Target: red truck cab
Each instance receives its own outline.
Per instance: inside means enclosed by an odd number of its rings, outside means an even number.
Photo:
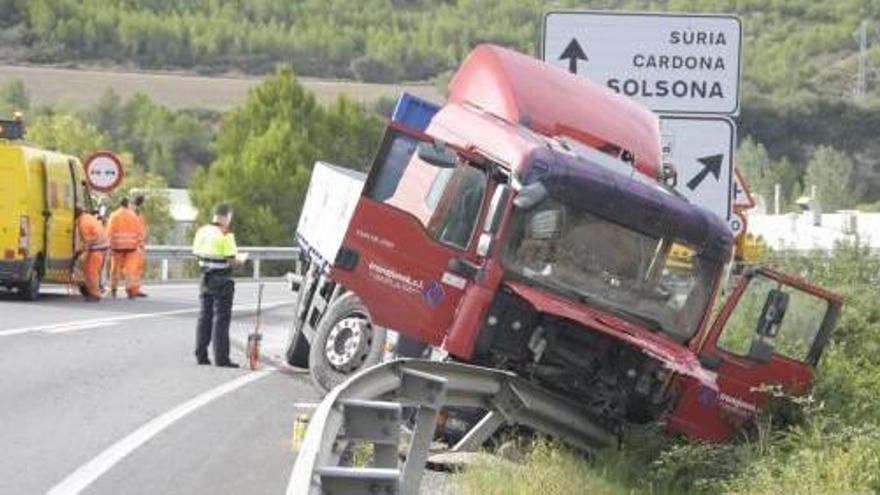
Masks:
[[[480,46],[468,57],[450,84],[450,100],[423,131],[392,123],[383,139],[332,266],[326,268],[331,290],[308,284],[306,292],[345,292],[344,311],[327,309],[316,318],[305,314],[302,319],[316,328],[308,339],[294,331],[291,348],[313,346],[308,363],[321,386],[331,386],[354,368],[333,367],[321,354],[371,356],[358,362],[366,366],[376,359],[367,335],[375,329],[392,329],[406,338],[439,347],[453,359],[512,370],[583,404],[584,414],[610,431],[619,431],[627,424],[665,419],[673,431],[704,440],[725,441],[767,401],[760,385],[777,385],[794,394],[809,391],[813,371],[841,306],[839,297],[767,269],[746,273],[713,324],[710,318],[731,261],[734,240],[726,222],[675,194],[663,183],[674,175],[662,162],[657,117],[626,98],[526,56],[498,47]],[[668,263],[673,246],[686,246],[694,255],[685,263]]]

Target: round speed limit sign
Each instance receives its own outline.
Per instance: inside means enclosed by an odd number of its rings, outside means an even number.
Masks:
[[[745,231],[746,225],[746,221],[742,214],[736,213],[738,214],[733,215],[729,221],[729,226],[735,237],[739,236]]]
[[[102,192],[110,192],[120,185],[124,175],[122,165],[120,160],[114,153],[107,151],[100,151],[94,153],[87,158],[84,164],[87,180],[92,189]]]

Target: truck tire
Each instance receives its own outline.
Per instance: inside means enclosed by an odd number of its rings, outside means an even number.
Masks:
[[[383,356],[386,333],[385,329],[373,325],[366,307],[354,293],[346,293],[331,304],[319,323],[309,354],[309,367],[312,378],[318,388],[326,392],[340,384],[353,374],[380,362]]]
[[[28,281],[18,287],[18,294],[21,299],[27,301],[36,301],[39,297],[41,281],[40,275],[36,269],[32,269],[29,276]]]

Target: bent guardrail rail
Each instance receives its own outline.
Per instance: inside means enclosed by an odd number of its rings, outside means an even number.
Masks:
[[[617,438],[590,420],[576,403],[546,390],[510,372],[457,363],[409,359],[400,359],[375,366],[362,371],[328,393],[312,415],[288,485],[287,495],[333,494],[338,495],[370,493],[397,494],[417,494],[440,408],[447,406],[479,407],[488,413],[453,447],[452,451],[475,451],[503,424],[524,425],[557,438],[581,450],[589,451],[614,444]],[[346,450],[354,441],[373,445],[373,458],[371,467],[347,467]],[[405,410],[415,407],[414,425],[404,460],[400,460],[399,454]]]
[[[254,279],[260,279],[261,265],[262,260],[297,260],[296,274],[301,273],[300,260],[300,248],[296,247],[238,247],[239,252],[248,254],[249,258],[252,262]],[[146,247],[146,258],[161,261],[160,280],[168,280],[169,267],[168,262],[172,260],[179,260],[194,259],[191,246],[150,245]]]

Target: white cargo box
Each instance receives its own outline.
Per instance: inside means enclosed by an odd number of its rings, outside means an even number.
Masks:
[[[318,255],[327,263],[332,263],[335,259],[362,191],[367,174],[322,162],[317,162],[313,169],[308,190],[297,228],[297,239],[301,246]]]

